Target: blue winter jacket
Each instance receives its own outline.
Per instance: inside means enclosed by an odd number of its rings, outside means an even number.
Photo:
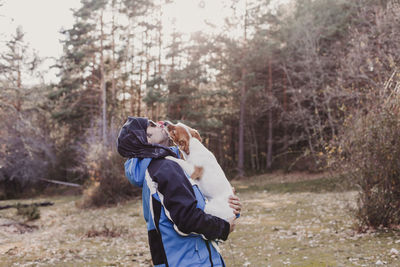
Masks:
[[[199,189],[184,172],[178,164],[164,158],[166,154],[178,156],[177,148],[164,148],[169,151],[165,151],[156,144],[156,150],[151,151],[150,146],[145,149],[148,157],[136,157],[128,159],[125,163],[125,174],[131,183],[142,188],[143,212],[147,224],[149,243],[153,264],[157,266],[185,267],[190,266],[225,266],[222,258],[210,241],[217,239],[226,240],[229,233],[230,223],[217,217],[204,213],[205,200]],[[118,140],[118,147],[122,146],[124,134],[121,130]],[[138,123],[134,120],[142,120],[142,118],[128,118]],[[145,126],[144,122],[140,121],[141,127]],[[133,135],[143,135],[137,132]],[[135,141],[144,138],[140,137]]]

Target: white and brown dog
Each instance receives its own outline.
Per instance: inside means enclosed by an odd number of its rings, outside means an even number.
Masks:
[[[165,122],[164,124],[170,137],[175,144],[179,146],[185,160],[179,159],[169,156],[165,158],[176,161],[183,169],[198,185],[200,190],[207,200],[206,206],[204,211],[209,214],[228,220],[235,216],[233,209],[229,206],[228,201],[229,196],[233,195],[232,188],[223,171],[215,157],[201,142],[201,137],[197,131],[181,123],[175,125],[169,122]]]

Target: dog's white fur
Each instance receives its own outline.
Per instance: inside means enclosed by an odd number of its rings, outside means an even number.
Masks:
[[[180,123],[176,126],[183,126],[190,135],[189,148],[190,153],[187,155],[184,151],[183,153],[186,160],[178,159],[171,156],[165,157],[176,162],[190,175],[194,172],[194,166],[203,167],[203,174],[201,178],[196,181],[202,193],[207,200],[204,212],[219,217],[228,221],[230,219],[235,216],[233,209],[229,206],[228,199],[233,193],[232,188],[223,171],[212,152],[207,149],[198,139],[192,137],[186,125]]]

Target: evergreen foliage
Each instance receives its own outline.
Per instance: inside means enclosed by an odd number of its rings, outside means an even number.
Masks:
[[[143,0],[82,0],[80,9],[74,10],[74,25],[64,31],[64,53],[55,66],[59,69],[60,82],[56,84],[31,87],[24,85],[24,73],[35,72],[40,60],[33,56],[28,56],[28,47],[22,42],[23,32],[18,32],[7,44],[9,51],[1,56],[0,63],[1,102],[0,113],[7,118],[1,122],[1,156],[0,180],[5,181],[32,181],[44,176],[51,176],[55,179],[83,183],[90,180],[91,175],[85,161],[92,146],[88,140],[92,134],[105,150],[115,152],[115,141],[118,130],[127,116],[147,116],[154,120],[166,119],[184,122],[200,131],[205,144],[215,155],[229,177],[281,169],[318,171],[328,166],[331,144],[342,138],[344,121],[353,114],[368,114],[371,103],[386,94],[383,90],[385,83],[400,63],[399,6],[396,1],[296,0],[277,7],[270,1],[247,0],[246,10],[241,10],[241,1],[228,1],[230,8],[223,28],[209,32],[183,33],[176,26],[168,34],[162,26],[162,11],[169,1]],[[98,165],[111,170],[109,163],[120,164],[113,156],[98,155]],[[106,186],[115,176],[101,171],[98,178]]]

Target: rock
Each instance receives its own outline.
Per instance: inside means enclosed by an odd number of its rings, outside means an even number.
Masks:
[[[390,254],[398,255],[399,253],[399,251],[397,249],[393,248],[390,250]]]

